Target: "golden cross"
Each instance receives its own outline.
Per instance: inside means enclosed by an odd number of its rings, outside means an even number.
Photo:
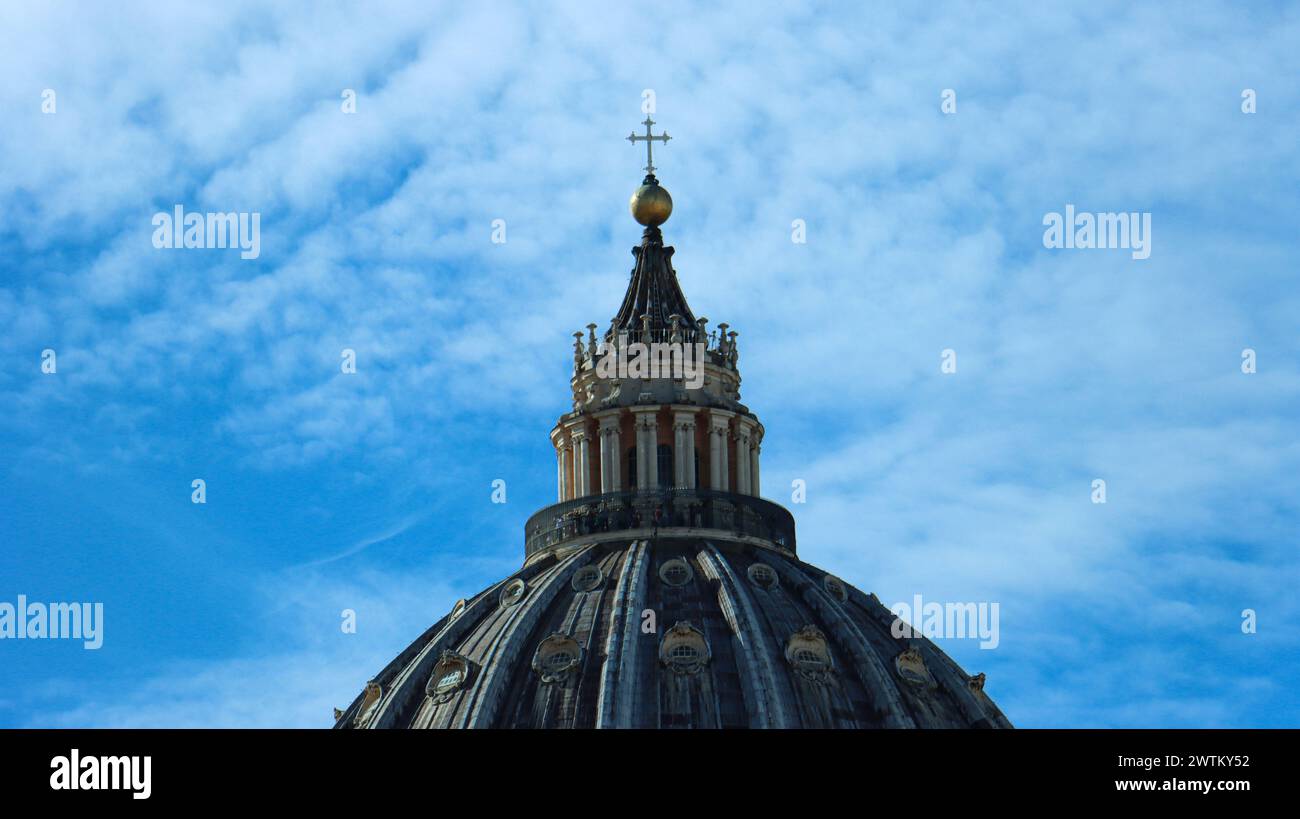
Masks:
[[[654,175],[654,168],[652,158],[652,142],[659,141],[666,143],[671,137],[665,132],[660,135],[652,135],[651,126],[656,123],[647,115],[647,119],[643,123],[646,127],[646,132],[644,136],[639,136],[633,131],[627,139],[634,144],[638,141],[645,141],[647,144],[647,165],[645,169],[649,175]]]

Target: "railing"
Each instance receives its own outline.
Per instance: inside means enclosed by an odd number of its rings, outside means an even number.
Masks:
[[[795,525],[791,513],[779,505],[758,497],[707,489],[659,489],[643,491],[626,491],[587,496],[546,507],[531,516],[525,525],[526,557],[573,539],[601,533],[637,529],[679,527],[714,529],[769,540],[791,551],[795,552]]]

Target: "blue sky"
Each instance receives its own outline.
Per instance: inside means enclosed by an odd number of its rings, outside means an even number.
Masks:
[[[940,640],[1020,726],[1298,726],[1300,532],[1300,297],[1296,214],[1300,13],[1283,5],[1184,4],[1175,11],[1124,4],[726,4],[612,8],[596,3],[479,8],[429,3],[265,7],[234,4],[5,5],[0,20],[0,600],[103,601],[105,647],[88,652],[72,641],[0,641],[0,726],[325,726],[385,662],[452,606],[520,565],[524,519],[554,498],[554,457],[546,434],[568,403],[571,332],[616,311],[640,234],[625,207],[645,157],[623,139],[641,119],[642,89],[655,90],[658,122],[675,138],[656,158],[677,207],[664,231],[693,310],[739,329],[744,398],[765,423],[763,494],[789,505],[792,480],[807,481],[807,503],[794,505],[802,557],[890,601],[998,601],[1001,646],[982,652],[972,640]],[[179,204],[190,210],[261,212],[261,255],[153,248],[151,215]],[[1044,249],[1042,218],[1070,203],[1080,210],[1151,212],[1152,252]],[[340,374],[341,349],[356,349],[358,373]],[[957,351],[958,373],[940,373],[941,350]],[[207,481],[207,504],[189,502],[193,478]],[[508,503],[490,503],[493,479],[507,480]],[[341,633],[342,609],[357,611],[357,634]],[[43,349],[57,351],[58,373],[41,374]],[[1257,351],[1258,372],[1241,373],[1242,349]],[[1090,502],[1093,479],[1107,481],[1107,504]],[[1241,633],[1245,608],[1258,612],[1258,634]],[[790,242],[792,220],[806,220],[807,244]],[[344,88],[357,90],[357,113],[340,112]],[[957,113],[940,113],[942,90],[957,92]],[[1258,113],[1242,113],[1242,89],[1256,91]],[[491,243],[492,220],[506,220],[507,242]],[[56,114],[41,113],[43,90],[56,92]]]

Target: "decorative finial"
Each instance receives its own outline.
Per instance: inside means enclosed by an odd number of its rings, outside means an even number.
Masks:
[[[667,142],[671,137],[665,132],[657,136],[652,133],[653,120],[648,117],[643,123],[647,128],[644,136],[632,132],[627,139],[634,144],[639,141],[647,142],[647,174],[641,186],[635,191],[630,200],[630,209],[637,222],[651,229],[667,221],[672,211],[672,200],[666,189],[659,185],[655,177],[652,153],[652,145],[654,141]]]

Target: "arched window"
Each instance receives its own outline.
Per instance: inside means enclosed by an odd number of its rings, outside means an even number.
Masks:
[[[661,444],[657,446],[658,488],[672,488],[674,484],[674,455],[672,446]],[[637,451],[636,447],[632,447],[627,450],[628,476],[627,484],[629,488],[634,489],[638,488]],[[697,452],[695,465],[697,484],[698,480],[699,465]]]
[[[674,484],[674,455],[672,446],[661,444],[657,448],[658,472],[658,488],[672,488]]]
[[[572,637],[563,633],[555,633],[542,640],[535,652],[531,668],[541,677],[541,683],[548,684],[569,681],[573,673],[580,667],[583,657],[583,650],[580,644]]]
[[[686,643],[681,643],[673,646],[668,653],[670,661],[676,664],[692,664],[698,661],[700,655],[698,649],[693,645]]]
[[[434,688],[435,694],[443,694],[453,690],[463,682],[464,678],[464,671],[460,668],[453,668],[440,676],[436,681]]]

